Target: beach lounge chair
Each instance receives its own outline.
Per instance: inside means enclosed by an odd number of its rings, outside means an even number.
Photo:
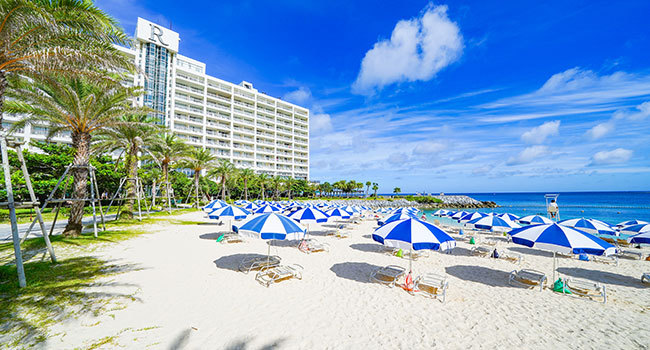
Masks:
[[[598,299],[602,298],[602,302],[606,304],[606,287],[602,284],[587,280],[579,279],[571,277],[563,279],[566,288],[570,291],[575,295],[586,297],[592,300]]]
[[[618,245],[620,247],[631,247],[632,245],[625,239],[617,238],[616,241],[616,245]]]
[[[406,269],[402,267],[394,265],[388,265],[377,270],[370,274],[370,280],[378,283],[386,285],[390,287],[394,287],[398,279],[405,275]]]
[[[418,260],[420,258],[424,257],[428,257],[428,252],[424,250],[414,251],[411,252],[406,250],[402,250],[402,252],[401,257],[399,253],[400,249],[399,248],[385,247],[385,248],[384,252],[389,255],[400,257],[406,259]]]
[[[444,303],[446,296],[446,292],[449,284],[446,277],[439,275],[431,273],[427,273],[427,274],[417,277],[415,281],[414,290],[432,298],[436,298]]]
[[[514,254],[504,251],[500,250],[498,251],[499,257],[499,259],[502,259],[520,265],[524,257],[520,254]]]
[[[340,238],[341,239],[346,238],[350,238],[350,233],[349,231],[341,230],[337,230],[336,234],[335,235],[336,238]]]
[[[473,246],[471,250],[472,255],[477,256],[485,257],[489,257],[493,253],[493,249],[488,247],[478,246]]]
[[[219,242],[222,243],[240,243],[244,242],[244,241],[243,237],[238,234],[232,233],[225,233]]]
[[[609,256],[591,256],[590,259],[591,260],[595,262],[606,264],[611,264],[617,266],[618,266],[618,260],[619,256],[617,255],[613,255]]]
[[[539,286],[541,292],[547,279],[544,273],[535,270],[529,269],[513,270],[509,276],[509,284],[528,288],[533,288]]]
[[[644,283],[650,284],[650,273],[643,273],[641,277],[641,282]]]
[[[258,257],[247,258],[243,259],[238,268],[240,272],[249,273],[250,271],[257,270],[279,266],[281,259],[279,256],[256,256]]]
[[[329,245],[320,242],[314,239],[305,239],[299,242],[298,248],[301,252],[308,253],[306,254],[317,252],[328,252],[329,250]]]
[[[622,249],[618,249],[617,256],[620,258],[622,258],[634,260],[642,260],[644,256],[643,252],[640,250]]]
[[[258,272],[255,278],[259,283],[268,287],[272,284],[294,278],[301,280],[303,267],[297,264],[293,264],[291,265],[283,265],[272,267],[266,268]]]

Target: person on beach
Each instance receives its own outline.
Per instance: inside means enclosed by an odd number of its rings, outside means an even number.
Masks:
[[[553,199],[548,206],[547,210],[551,217],[552,218],[556,218],[557,214],[559,210],[558,206],[555,200]]]

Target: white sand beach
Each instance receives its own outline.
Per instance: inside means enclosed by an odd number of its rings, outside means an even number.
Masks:
[[[182,215],[181,219],[205,221],[203,225],[157,225],[145,226],[151,233],[114,245],[95,254],[116,264],[137,268],[105,280],[106,285],[91,288],[96,292],[129,294],[135,299],[98,316],[88,315],[56,324],[44,345],[48,349],[84,348],[102,338],[115,336],[114,341],[98,348],[155,349],[419,349],[514,348],[537,349],[646,349],[650,343],[650,288],[640,283],[641,273],[650,271],[650,261],[621,260],[618,266],[560,258],[558,271],[563,275],[593,280],[606,284],[608,299],[606,304],[554,293],[550,290],[523,289],[507,285],[511,270],[526,268],[541,270],[551,279],[553,260],[550,253],[502,242],[498,246],[524,257],[521,266],[502,260],[471,256],[468,244],[460,242],[452,255],[434,252],[414,263],[414,274],[433,272],[447,275],[450,283],[446,302],[410,294],[398,287],[392,288],[369,282],[369,274],[383,265],[395,264],[408,267],[408,260],[381,253],[382,246],[369,237],[377,223],[370,220],[352,228],[350,239],[340,239],[314,232],[313,237],[330,245],[330,252],[307,254],[298,251],[295,242],[275,242],[270,253],[281,256],[283,264],[301,264],[304,268],[302,280],[288,280],[267,288],[256,282],[254,273],[246,274],[236,271],[241,258],[252,254],[265,255],[268,249],[264,241],[249,239],[244,243],[223,244],[215,242],[221,228],[198,212]],[[329,229],[320,225],[311,230]]]

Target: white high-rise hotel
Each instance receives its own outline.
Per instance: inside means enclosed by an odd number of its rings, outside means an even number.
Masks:
[[[179,33],[138,17],[134,48],[119,48],[126,54],[133,57],[140,73],[124,84],[143,86],[145,93],[136,102],[160,112],[156,114],[158,122],[167,126],[178,136],[194,147],[207,149],[218,157],[230,160],[238,168],[251,168],[257,172],[305,179],[309,179],[309,110],[258,92],[251,83],[243,81],[238,85],[207,75],[205,64],[178,54]],[[28,142],[30,138],[43,139],[48,129],[28,126],[23,135]]]

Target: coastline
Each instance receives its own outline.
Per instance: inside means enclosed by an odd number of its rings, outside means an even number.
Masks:
[[[500,206],[492,201],[480,201],[466,195],[437,195],[435,196],[429,196],[426,198],[435,198],[443,201],[439,203],[420,203],[416,201],[411,201],[404,198],[386,199],[315,199],[304,201],[313,203],[324,202],[333,204],[352,205],[387,208],[390,207],[413,207],[426,210],[446,208],[468,209],[485,208],[496,208]]]

